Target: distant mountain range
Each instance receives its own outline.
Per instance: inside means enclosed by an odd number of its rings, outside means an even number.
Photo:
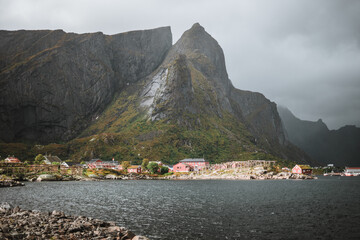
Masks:
[[[191,29],[187,30],[173,46],[171,31],[169,27],[111,35],[99,33],[80,34],[66,33],[60,30],[52,31],[0,31],[0,122],[1,154],[22,154],[26,158],[45,151],[79,161],[99,157],[106,159],[129,160],[139,162],[144,158],[172,163],[186,157],[204,157],[214,162],[255,159],[285,159],[301,163],[318,164],[301,150],[288,141],[275,103],[268,100],[262,94],[234,88],[227,74],[223,51],[217,42],[198,24],[194,24]]]
[[[360,128],[353,126],[344,126],[337,130],[329,130],[325,123],[320,119],[316,122],[301,120],[293,115],[293,113],[285,107],[279,106],[278,110],[288,135],[289,140],[303,150],[314,159],[325,165],[328,164],[334,164],[337,166],[360,166]]]

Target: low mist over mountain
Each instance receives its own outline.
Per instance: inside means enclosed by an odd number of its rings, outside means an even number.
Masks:
[[[6,142],[2,144],[2,154],[7,154],[12,149],[22,149],[19,154],[24,154],[25,149],[32,154],[47,150],[79,161],[97,157],[139,161],[145,158],[174,162],[185,157],[204,157],[214,162],[263,158],[281,158],[304,163],[315,163],[302,151],[286,140],[285,133],[275,104],[259,93],[244,91],[234,88],[227,74],[223,51],[217,42],[198,24],[194,24],[173,46],[170,27],[144,31],[137,31],[108,36],[101,33],[83,34],[64,33],[63,31],[0,31],[1,70],[0,121],[1,139]],[[14,146],[10,142],[23,142]],[[43,144],[40,148],[35,142]]]
[[[290,141],[305,151],[309,156],[325,165],[326,164],[334,164],[337,166],[360,166],[360,128],[353,126],[344,126],[337,130],[329,130],[325,123],[320,119],[316,122],[301,120],[294,116],[291,111],[284,107],[280,106],[279,105],[278,110],[288,135]]]

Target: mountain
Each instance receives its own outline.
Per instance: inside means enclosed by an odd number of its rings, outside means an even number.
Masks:
[[[23,140],[40,141],[47,143],[65,141],[60,147],[73,159],[86,159],[98,157],[138,161],[145,158],[174,162],[185,157],[204,157],[214,162],[263,158],[281,158],[306,163],[315,163],[302,151],[287,141],[276,104],[265,98],[262,94],[236,89],[228,78],[223,51],[215,39],[210,36],[200,24],[194,24],[172,47],[170,28],[164,28],[106,36],[100,33],[80,35],[61,33],[56,39],[49,43],[51,37],[40,44],[47,49],[33,49],[42,38],[35,39],[26,47],[18,40],[19,50],[8,50],[10,44],[0,48],[7,53],[2,61],[3,69],[1,73],[2,91],[7,92],[0,100],[3,107],[1,126],[8,132],[0,137],[5,141]],[[16,42],[14,38],[27,39],[28,32],[1,32],[2,38],[9,38],[8,42]],[[17,55],[24,50],[26,55],[18,60]],[[14,33],[22,36],[10,38]],[[44,52],[46,56],[38,59]],[[18,96],[14,100],[10,96]],[[47,151],[55,150],[47,147]],[[32,148],[33,153],[39,151]]]
[[[360,166],[360,128],[353,126],[344,126],[337,130],[329,130],[324,122],[320,119],[316,122],[301,120],[294,116],[292,112],[286,108],[280,106],[278,109],[280,115],[282,119],[290,141],[305,151],[308,155],[317,160],[324,165],[329,164],[334,164],[337,166]]]
[[[96,118],[112,100],[115,93],[126,85],[135,82],[149,74],[161,63],[172,44],[172,36],[169,26],[152,30],[131,32],[109,36],[100,33],[80,34],[66,33],[61,30],[49,31],[0,31],[0,138],[6,141],[17,141],[21,140],[38,141],[46,143],[60,140],[65,141],[76,137],[88,124],[91,119]]]

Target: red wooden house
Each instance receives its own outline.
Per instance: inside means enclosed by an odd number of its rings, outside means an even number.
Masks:
[[[179,162],[182,163],[189,165],[190,166],[191,166],[194,171],[198,171],[208,167],[210,166],[209,162],[208,162],[201,158],[202,159],[184,159]]]
[[[185,163],[180,162],[176,164],[173,167],[173,172],[188,172],[193,171],[193,167]]]
[[[127,172],[130,173],[136,173],[140,174],[142,170],[140,165],[133,165],[129,167],[128,166]]]
[[[312,173],[312,168],[308,165],[294,165],[296,166],[292,169],[292,173],[301,174],[311,175]]]
[[[128,167],[127,170],[128,173],[142,173],[142,170],[141,165],[132,165]],[[120,166],[119,164],[118,169],[119,170],[124,170],[121,164]]]

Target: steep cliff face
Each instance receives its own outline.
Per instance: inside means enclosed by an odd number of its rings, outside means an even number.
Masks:
[[[232,86],[227,76],[223,51],[216,41],[198,24],[194,24],[192,28],[186,31],[178,41],[171,49],[165,60],[157,70],[151,76],[146,79],[147,85],[151,85],[153,90],[143,92],[143,106],[150,106],[149,114],[152,119],[159,119],[172,116],[178,116],[177,113],[186,110],[193,114],[215,114],[220,116],[223,110],[230,112],[232,111],[228,95]],[[162,80],[161,88],[157,89],[157,83],[160,75]],[[166,113],[160,110],[166,108]],[[157,108],[157,112],[152,110]]]
[[[52,31],[0,31],[0,38],[0,136],[2,140],[9,141],[27,140],[45,142],[68,140],[74,137],[95,118],[99,115],[112,99],[115,92],[127,85],[132,84],[150,73],[161,63],[172,44],[172,39],[170,27],[144,31],[138,31],[108,36],[101,33],[81,34],[66,33],[60,30]]]
[[[320,119],[316,122],[301,120],[295,116],[291,111],[284,107],[279,107],[279,113],[282,119],[290,141],[303,150],[310,156],[324,165],[329,164],[334,164],[338,166],[356,166],[360,165],[360,128],[353,126],[345,126],[337,130],[329,130],[325,123]]]
[[[276,104],[270,101],[261,94],[256,92],[244,91],[236,89],[233,89],[231,95],[234,102],[238,105],[245,120],[251,132],[257,137],[256,141],[260,141],[263,145],[267,145],[268,148],[278,148],[279,145],[284,146],[288,145],[282,123],[278,113]]]
[[[226,111],[234,116],[241,122],[247,125],[248,129],[254,136],[254,143],[259,142],[268,149],[277,146],[286,144],[285,134],[276,108],[276,104],[271,102],[261,94],[252,92],[239,90],[233,87],[229,79],[226,71],[224,55],[222,50],[217,41],[210,36],[200,24],[194,24],[192,28],[185,32],[176,44],[171,49],[163,64],[159,67],[154,76],[148,78],[148,85],[143,94],[143,101],[142,106],[148,106],[151,119],[159,119],[168,117],[172,114],[180,118],[179,111],[187,110],[193,114],[205,114],[221,118]],[[180,82],[184,85],[181,86],[174,84]]]
[[[133,115],[132,119],[138,119],[144,116],[148,121],[155,122],[159,121],[176,124],[184,132],[189,131],[205,133],[203,144],[191,134],[181,143],[176,143],[188,146],[195,152],[204,153],[202,144],[206,145],[217,144],[204,139],[218,137],[232,144],[232,152],[227,155],[223,155],[219,152],[211,156],[216,158],[225,157],[235,160],[244,152],[258,152],[269,153],[284,158],[308,163],[312,161],[309,157],[286,140],[285,133],[277,109],[276,104],[271,102],[259,93],[239,90],[234,88],[227,75],[223,51],[217,42],[198,24],[194,24],[191,29],[185,32],[175,45],[171,48],[163,63],[151,74],[143,80],[133,95],[135,100],[132,107],[138,108],[138,114]],[[107,129],[119,129],[120,122],[108,119],[116,119],[115,115],[119,114],[115,105],[107,112],[108,116],[101,119],[96,127],[92,127],[86,134],[107,131]],[[209,129],[216,129],[212,136],[205,135]],[[153,140],[161,142],[161,138],[158,134]],[[121,111],[120,115],[129,114]],[[164,130],[163,135],[169,134]],[[150,149],[157,148],[152,145]]]

